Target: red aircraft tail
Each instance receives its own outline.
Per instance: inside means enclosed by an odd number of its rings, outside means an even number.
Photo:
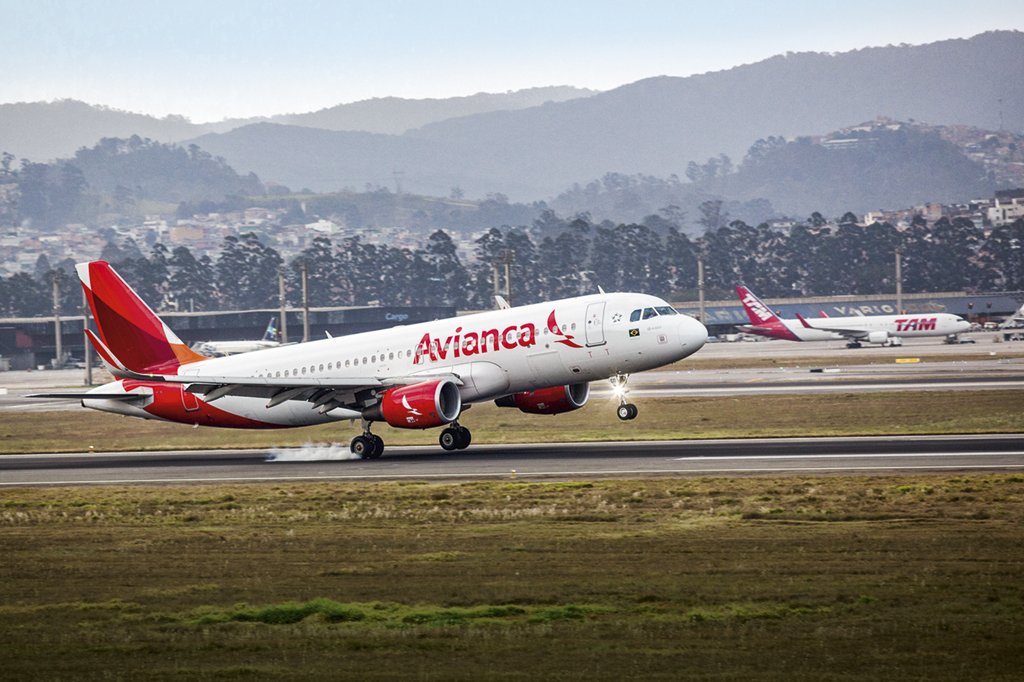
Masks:
[[[736,286],[736,292],[745,311],[751,322],[749,330],[760,335],[796,341],[800,340],[771,309],[752,292],[744,286]]]
[[[75,265],[99,332],[98,337],[87,329],[87,335],[110,368],[141,374],[172,374],[182,365],[207,359],[187,347],[145,303],[106,261],[94,261]]]

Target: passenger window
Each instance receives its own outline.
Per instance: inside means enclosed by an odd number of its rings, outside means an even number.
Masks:
[[[319,365],[319,369],[321,372],[324,371],[324,366],[325,365],[321,364]]]
[[[349,367],[350,365],[350,360],[346,360],[345,363],[345,367]]]
[[[652,308],[645,308],[643,311],[643,318],[644,320],[652,318],[657,316],[657,312]]]
[[[388,359],[391,360],[395,359],[394,358],[394,353],[392,352],[391,351],[388,355]]]
[[[641,314],[641,310],[636,308],[630,315],[630,322],[635,322],[640,320]]]
[[[656,311],[661,315],[677,315],[678,313],[675,309],[670,306],[657,306]]]
[[[289,370],[285,370],[284,373],[284,377],[289,377]]]

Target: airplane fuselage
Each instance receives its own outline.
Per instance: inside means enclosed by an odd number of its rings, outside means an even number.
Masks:
[[[630,322],[635,311],[668,306],[663,300],[644,294],[614,293],[600,294],[474,314],[194,362],[180,366],[176,374],[281,379],[332,380],[386,377],[425,377],[444,374],[458,375],[464,405],[540,388],[593,381],[655,368],[685,358],[700,349],[706,340],[706,330],[697,320],[681,314],[664,314]],[[129,393],[146,395],[142,401],[129,402],[102,398],[82,400],[86,407],[128,415],[189,423],[250,428],[277,428],[361,418],[359,410],[339,407],[325,411],[310,408],[309,402],[292,400],[269,406],[265,396],[231,394],[210,403],[187,390],[188,384],[162,384],[124,379],[94,389],[96,394]]]

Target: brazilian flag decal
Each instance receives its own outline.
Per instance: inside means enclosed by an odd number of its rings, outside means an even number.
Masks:
[[[629,329],[629,333],[628,331],[630,337],[638,337],[640,334],[640,330],[637,328],[636,328]]]

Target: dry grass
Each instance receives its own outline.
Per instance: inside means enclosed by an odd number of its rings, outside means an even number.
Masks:
[[[920,475],[911,477],[781,477],[556,483],[377,484],[7,489],[0,506],[0,659],[4,679],[584,679],[941,680],[1018,680],[1024,647],[1024,477]]]

